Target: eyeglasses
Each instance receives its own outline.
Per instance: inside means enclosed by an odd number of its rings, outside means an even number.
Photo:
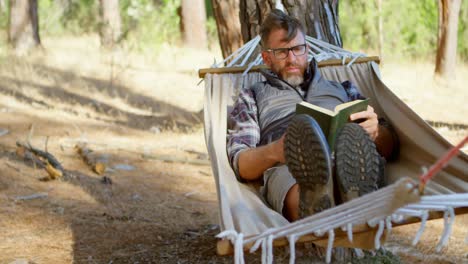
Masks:
[[[306,53],[306,44],[302,44],[300,45],[294,46],[290,48],[282,48],[272,49],[268,49],[265,51],[272,52],[276,59],[284,59],[288,57],[290,50],[296,56],[300,56]]]

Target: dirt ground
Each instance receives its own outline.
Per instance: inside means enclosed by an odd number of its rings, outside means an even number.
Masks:
[[[219,52],[197,51],[164,46],[156,56],[130,55],[122,51],[111,53],[99,50],[97,36],[89,36],[77,39],[44,39],[45,50],[26,58],[7,57],[0,61],[0,135],[0,182],[0,263],[159,263],[232,263],[232,257],[220,257],[215,255],[216,235],[219,231],[216,192],[204,140],[202,121],[203,85],[197,86],[199,80],[195,70],[210,65]],[[457,80],[449,84],[432,84],[432,65],[414,62],[408,65],[386,64],[382,69],[383,78],[397,94],[425,119],[432,121],[436,129],[454,144],[467,134],[468,93],[466,89],[468,66],[460,67]],[[443,221],[433,221],[428,225],[420,243],[415,248],[409,245],[419,226],[415,225],[394,230],[385,247],[400,257],[403,263],[468,263],[468,246],[465,242],[468,232],[468,216],[458,216],[448,246],[438,253],[434,250],[443,228]],[[32,146],[52,153],[61,163],[67,172],[60,180],[42,181],[47,173],[18,157],[16,151],[16,141],[30,142]],[[96,174],[77,156],[74,146],[80,142],[86,142],[91,149],[108,160],[108,167],[103,175]],[[287,251],[274,256],[278,263],[288,263]],[[299,255],[299,262],[308,262],[307,245]],[[247,256],[248,263],[260,261],[259,254]],[[407,82],[402,81],[402,74],[411,69],[414,76],[405,76]],[[41,197],[28,200],[34,194]]]

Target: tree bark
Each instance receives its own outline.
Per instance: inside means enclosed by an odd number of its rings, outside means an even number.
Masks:
[[[212,0],[212,3],[214,12],[214,16],[216,20],[218,35],[220,44],[222,51],[223,57],[226,58],[236,50],[240,48],[243,44],[243,42],[239,17],[239,0]]]
[[[101,175],[105,172],[108,162],[108,158],[102,155],[97,154],[87,147],[85,143],[78,143],[75,147],[76,151],[89,167],[96,173],[100,175]]]
[[[240,20],[242,37],[244,42],[247,42],[258,35],[260,31],[260,27],[262,23],[267,15],[275,6],[275,0],[254,0],[256,1],[248,0],[240,0],[240,12],[239,16]]]
[[[119,0],[100,0],[100,12],[101,18],[100,29],[100,33],[101,45],[105,47],[111,47],[115,45],[120,39],[122,33],[121,28],[121,20],[119,6]]]
[[[13,46],[18,54],[23,54],[35,47],[40,45],[41,43],[39,35],[39,27],[37,11],[37,0],[15,0],[9,2],[9,19],[8,40]]]
[[[338,22],[338,0],[313,0],[309,1],[299,0],[280,0],[281,4],[284,8],[284,12],[295,17],[301,22],[305,29],[307,35],[314,37],[340,47],[342,47],[342,41]],[[268,13],[276,6],[276,0],[240,0],[240,14],[241,30],[244,42],[246,42],[259,34],[260,26]]]
[[[181,5],[181,27],[184,44],[189,47],[205,49],[207,46],[206,21],[206,15],[205,4],[204,0],[182,0]]]
[[[457,41],[458,22],[461,3],[461,0],[439,0],[439,19],[438,42],[435,70],[435,75],[444,79],[448,79],[455,76]]]

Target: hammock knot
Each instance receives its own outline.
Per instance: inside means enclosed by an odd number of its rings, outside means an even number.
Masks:
[[[234,246],[234,260],[236,264],[243,264],[244,262],[243,247],[243,241],[244,235],[233,230],[226,230],[215,236],[218,238],[225,238],[229,239]]]

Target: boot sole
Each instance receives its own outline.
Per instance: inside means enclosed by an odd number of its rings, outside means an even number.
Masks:
[[[322,133],[320,128],[314,119],[306,115],[299,115],[294,117],[287,129],[284,145],[285,159],[289,170],[300,186],[300,191],[299,214],[301,218],[314,214],[329,208],[333,205],[328,192],[327,184],[329,183],[331,176],[331,159],[328,144]]]
[[[378,184],[380,176],[380,166],[379,156],[374,143],[364,129],[357,124],[353,123],[349,123],[344,126],[340,132],[336,142],[335,154],[336,160],[336,173],[338,185],[343,202],[353,199],[374,191],[378,189]]]

